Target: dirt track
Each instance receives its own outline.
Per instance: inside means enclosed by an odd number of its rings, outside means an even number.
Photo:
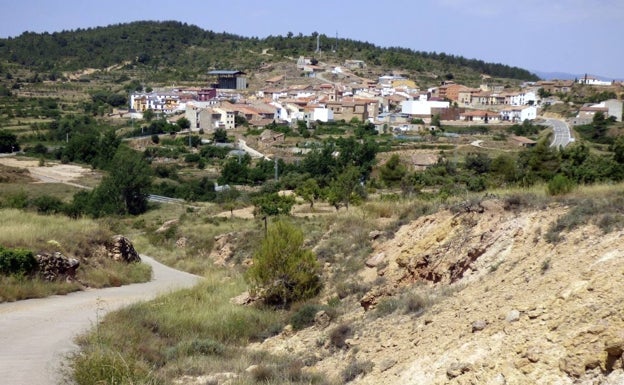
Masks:
[[[91,327],[107,312],[135,302],[152,299],[158,295],[179,288],[193,286],[202,278],[169,268],[143,255],[142,260],[152,266],[154,279],[150,282],[98,290],[91,290],[53,297],[0,304],[0,382],[4,385],[52,385],[62,383],[63,378],[60,372],[65,356],[76,348],[73,339],[76,335],[87,330]]]
[[[0,157],[0,164],[12,167],[27,169],[32,177],[44,183],[62,183],[85,189],[85,186],[73,182],[77,180],[81,177],[92,173],[92,171],[86,168],[80,166],[51,163],[45,166],[39,166],[39,162],[35,160],[25,160],[12,157]]]

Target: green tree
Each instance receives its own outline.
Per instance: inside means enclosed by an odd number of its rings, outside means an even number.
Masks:
[[[618,164],[623,165],[624,163],[624,136],[618,136],[614,143],[612,147],[612,151],[614,152],[614,159]]]
[[[296,187],[295,192],[298,195],[310,204],[310,208],[313,208],[315,200],[319,198],[321,191],[319,186],[317,182],[314,178],[309,178],[301,184]]]
[[[295,203],[294,197],[290,196],[281,196],[277,193],[271,193],[269,194],[264,194],[252,199],[255,209],[256,215],[263,217],[266,216],[272,216],[285,215],[289,214]]]
[[[491,164],[491,160],[486,153],[470,153],[466,155],[465,161],[466,169],[472,170],[479,174],[484,174],[490,171]]]
[[[506,154],[501,154],[492,160],[490,168],[491,172],[496,176],[497,176],[500,182],[505,182],[509,183],[514,182],[517,180],[519,172],[516,164],[516,160],[510,155]]]
[[[407,173],[407,167],[401,163],[400,155],[394,153],[390,158],[380,169],[381,178],[384,183],[388,186],[394,186],[398,185]]]
[[[357,199],[357,194],[355,194],[360,183],[361,177],[360,170],[354,166],[349,166],[339,175],[337,177],[330,185],[327,192],[327,201],[337,209],[342,205],[344,205],[348,211],[350,203],[355,199]]]
[[[553,95],[552,94],[552,93],[548,91],[543,88],[539,88],[538,91],[538,96],[541,98],[547,98]]]
[[[238,158],[229,158],[222,168],[221,176],[218,181],[220,184],[232,183],[237,184],[244,184],[248,182],[249,178],[249,166],[251,159],[249,155],[245,154],[246,155]]]
[[[227,133],[225,129],[223,128],[217,128],[214,133],[213,135],[213,139],[215,143],[227,143],[228,141]]]
[[[439,128],[441,127],[440,115],[438,114],[433,114],[431,118],[431,125],[436,127]]]
[[[594,114],[592,121],[592,124],[594,128],[594,132],[593,139],[599,139],[605,137],[608,130],[608,121],[605,116],[605,114],[601,111],[599,111]]]
[[[151,169],[140,153],[122,145],[115,154],[109,166],[109,175],[103,178],[102,182],[92,193],[89,212],[96,217],[109,214],[124,214],[139,215],[147,210],[148,191],[151,185]]]
[[[246,271],[246,278],[250,285],[252,293],[259,296],[266,304],[285,306],[296,301],[307,299],[317,295],[321,288],[320,271],[316,257],[312,251],[303,247],[304,238],[302,231],[283,221],[279,221],[268,228],[267,235],[253,257],[253,265]]]
[[[143,120],[146,120],[144,121],[149,122],[154,119],[156,115],[154,111],[152,109],[148,109],[143,112]]]
[[[7,130],[0,129],[0,153],[7,153],[19,150],[19,145],[17,140],[17,136],[11,132]]]
[[[191,125],[190,121],[185,117],[181,117],[181,118],[177,120],[177,124],[179,128],[183,130],[185,129],[189,129]]]

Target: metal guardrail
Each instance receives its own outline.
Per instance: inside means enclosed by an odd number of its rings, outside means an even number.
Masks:
[[[183,199],[166,197],[164,196],[154,195],[150,194],[148,197],[148,200],[153,202],[164,203],[174,203],[181,204],[185,202]]]

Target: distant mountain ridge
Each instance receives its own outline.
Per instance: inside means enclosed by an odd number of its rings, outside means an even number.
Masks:
[[[579,79],[583,78],[586,74],[585,73],[581,74],[574,74],[562,72],[549,72],[536,70],[532,70],[532,72],[542,79],[545,80],[572,80]],[[606,81],[621,80],[623,78],[611,78],[604,76],[591,74],[587,74],[587,76],[590,76],[600,80]]]
[[[431,79],[452,79],[461,80],[465,78],[480,79],[481,73],[493,77],[523,80],[538,80],[537,76],[521,68],[443,53],[415,51],[407,48],[395,47],[381,48],[370,43],[346,39],[337,39],[321,34],[314,33],[310,36],[289,33],[285,36],[269,36],[265,38],[245,37],[227,33],[219,33],[177,21],[139,21],[130,23],[50,33],[40,33],[26,32],[19,36],[0,40],[0,61],[20,65],[35,71],[47,73],[78,70],[86,68],[105,68],[130,61],[135,65],[152,70],[159,76],[177,77],[182,80],[203,77],[207,69],[235,68],[242,70],[260,69],[264,64],[294,57],[315,55],[317,37],[322,47],[340,47],[322,52],[338,62],[348,59],[360,59],[371,65],[391,70],[396,69],[427,76]]]

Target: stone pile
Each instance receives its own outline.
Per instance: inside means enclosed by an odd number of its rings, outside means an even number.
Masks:
[[[112,237],[111,244],[107,245],[107,250],[108,256],[112,259],[116,261],[120,261],[128,263],[139,262],[141,261],[139,254],[137,253],[132,244],[125,236],[121,235],[116,235]]]
[[[75,280],[76,271],[80,264],[78,260],[74,258],[70,258],[66,257],[59,252],[55,252],[53,253],[44,253],[38,254],[34,257],[37,260],[39,273],[42,278],[47,281],[52,281],[61,279],[70,280]]]

